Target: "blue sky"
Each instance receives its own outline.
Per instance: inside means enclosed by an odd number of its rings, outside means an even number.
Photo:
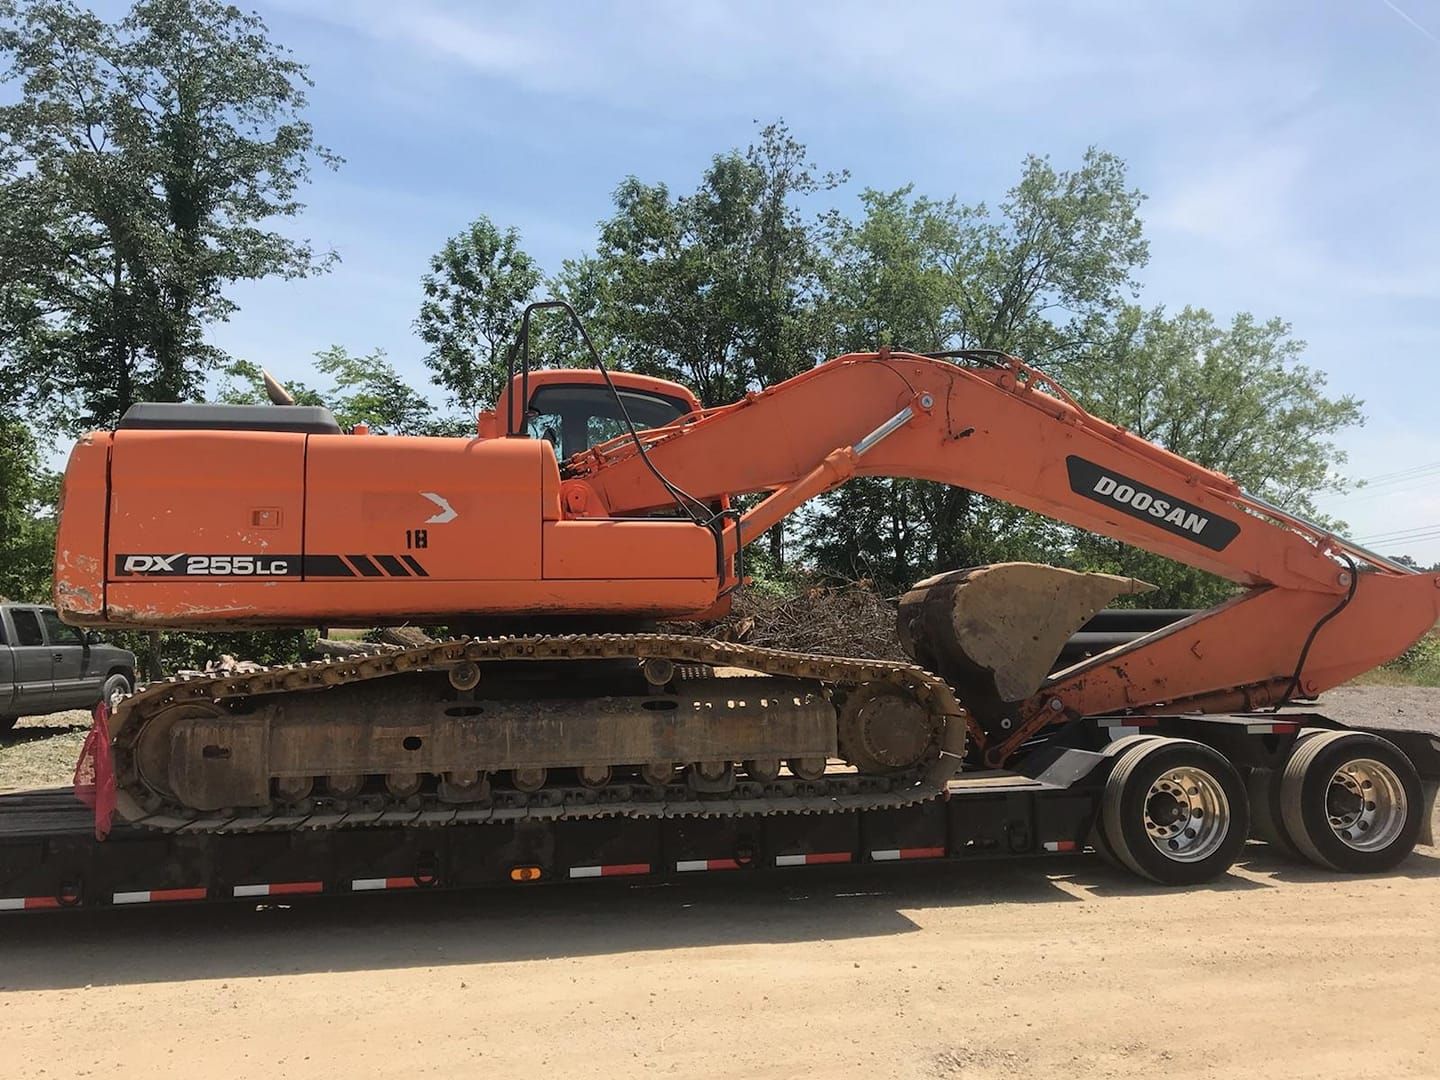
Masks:
[[[549,269],[589,246],[615,186],[628,173],[690,189],[713,153],[749,143],[755,124],[783,116],[822,168],[850,168],[854,178],[837,199],[852,209],[860,189],[914,182],[921,193],[996,202],[1031,151],[1068,166],[1092,143],[1125,157],[1142,191],[1151,253],[1142,302],[1286,317],[1335,391],[1363,397],[1369,422],[1343,439],[1353,475],[1367,478],[1440,461],[1440,209],[1440,4],[1432,0],[1234,3],[708,3],[463,3],[444,0],[268,0],[256,6],[275,36],[312,67],[312,119],[321,140],[348,160],[338,173],[318,173],[297,231],[342,256],[334,272],[311,281],[260,283],[235,290],[242,311],[212,333],[214,342],[289,377],[303,377],[312,353],[335,342],[360,351],[380,345],[417,385],[426,380],[412,326],[427,257],[478,212],[521,230],[525,246]],[[1384,547],[1440,561],[1440,466],[1326,505],[1362,538],[1435,525],[1435,539]]]

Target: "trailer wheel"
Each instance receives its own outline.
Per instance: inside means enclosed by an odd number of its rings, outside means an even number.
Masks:
[[[1104,835],[1118,858],[1135,873],[1165,885],[1199,884],[1216,878],[1231,866],[1248,837],[1249,817],[1245,788],[1231,763],[1211,748],[1188,740],[1156,738],[1135,746],[1123,754],[1110,774],[1101,800]]]
[[[1375,873],[1393,868],[1414,849],[1425,807],[1420,782],[1412,762],[1392,743],[1371,733],[1350,731],[1322,732],[1300,744],[1289,758],[1279,782],[1283,826],[1301,854],[1314,863],[1344,873]]]
[[[1106,864],[1115,869],[1128,872],[1131,868],[1119,859],[1105,831],[1103,808],[1096,813],[1087,840],[1088,845],[1097,853]],[[1124,755],[1131,747],[1161,737],[1150,733],[1137,733],[1116,739],[1104,747],[1102,753],[1104,757],[1113,760]]]
[[[1281,774],[1275,769],[1255,768],[1248,771],[1246,783],[1251,821],[1251,836],[1265,843],[1281,855],[1292,860],[1302,861],[1304,857],[1291,838],[1284,824],[1281,803]]]

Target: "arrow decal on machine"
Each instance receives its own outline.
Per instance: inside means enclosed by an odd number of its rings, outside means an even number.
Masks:
[[[448,523],[457,518],[458,514],[453,508],[445,497],[433,492],[420,492],[421,496],[432,502],[439,508],[440,512],[426,519],[426,524],[441,524]]]

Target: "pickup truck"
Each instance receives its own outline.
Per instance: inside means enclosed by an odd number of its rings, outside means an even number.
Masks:
[[[61,622],[54,607],[8,603],[0,605],[0,735],[10,730],[21,716],[41,715],[63,710],[89,708],[104,698],[114,707],[134,686],[136,659],[132,652],[104,643],[96,633],[80,631]]]

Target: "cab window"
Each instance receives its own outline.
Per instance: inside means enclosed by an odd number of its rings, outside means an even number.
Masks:
[[[609,388],[604,385],[556,385],[540,387],[531,397],[527,418],[527,433],[533,437],[546,439],[551,442],[559,459],[563,460],[606,440],[626,434],[624,419]],[[663,395],[619,388],[617,392],[637,430],[662,426],[689,412],[687,402]]]
[[[42,646],[44,642],[39,620],[35,611],[30,609],[12,609],[11,616],[17,639],[15,644],[19,646]]]
[[[62,623],[55,611],[46,610],[42,612],[42,617],[49,643],[53,645],[79,645],[83,643],[80,632],[75,628]]]

